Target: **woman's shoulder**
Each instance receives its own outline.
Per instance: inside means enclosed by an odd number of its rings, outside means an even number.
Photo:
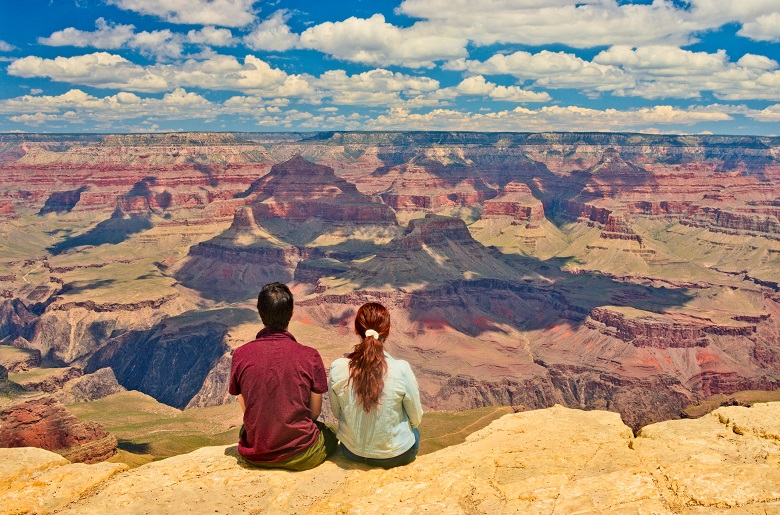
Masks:
[[[349,358],[338,358],[333,361],[330,367],[331,374],[337,373],[345,371],[348,373],[349,365]]]
[[[385,354],[386,360],[388,364],[388,368],[393,368],[399,371],[404,373],[411,372],[411,368],[408,362],[404,360],[400,359],[393,358],[393,357],[386,353]]]

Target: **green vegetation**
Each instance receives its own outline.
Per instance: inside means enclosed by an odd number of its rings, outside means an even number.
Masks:
[[[513,408],[500,406],[491,406],[459,412],[426,412],[420,427],[421,438],[420,449],[420,455],[431,453],[446,447],[464,442],[467,436],[485,427],[495,420],[507,414],[513,413]]]
[[[203,446],[225,445],[236,442],[241,421],[240,408],[235,404],[204,408],[198,408],[182,411],[160,403],[153,398],[139,392],[132,391],[118,393],[96,401],[68,405],[68,409],[80,419],[99,422],[118,438],[120,452],[110,460],[136,466],[152,461],[190,452]]]

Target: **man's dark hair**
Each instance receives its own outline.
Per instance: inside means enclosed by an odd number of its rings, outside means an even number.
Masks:
[[[283,331],[287,329],[293,312],[293,296],[290,290],[285,284],[278,282],[275,282],[264,285],[258,296],[257,306],[258,312],[264,325],[272,330]]]

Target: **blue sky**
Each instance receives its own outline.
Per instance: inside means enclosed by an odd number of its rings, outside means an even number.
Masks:
[[[69,132],[403,130],[546,131],[608,131],[780,135],[780,0],[579,0],[427,0],[377,1],[127,0],[0,0],[0,132]]]

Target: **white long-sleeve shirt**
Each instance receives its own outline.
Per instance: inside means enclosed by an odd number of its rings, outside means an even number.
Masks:
[[[380,459],[392,458],[401,454],[413,446],[415,440],[411,429],[418,426],[423,414],[417,381],[407,361],[393,359],[386,351],[387,371],[384,380],[384,386],[379,405],[369,413],[365,412],[349,380],[349,359],[340,357],[331,364],[329,379],[329,397],[333,413],[339,422],[337,435],[339,440],[352,452],[362,457]]]

